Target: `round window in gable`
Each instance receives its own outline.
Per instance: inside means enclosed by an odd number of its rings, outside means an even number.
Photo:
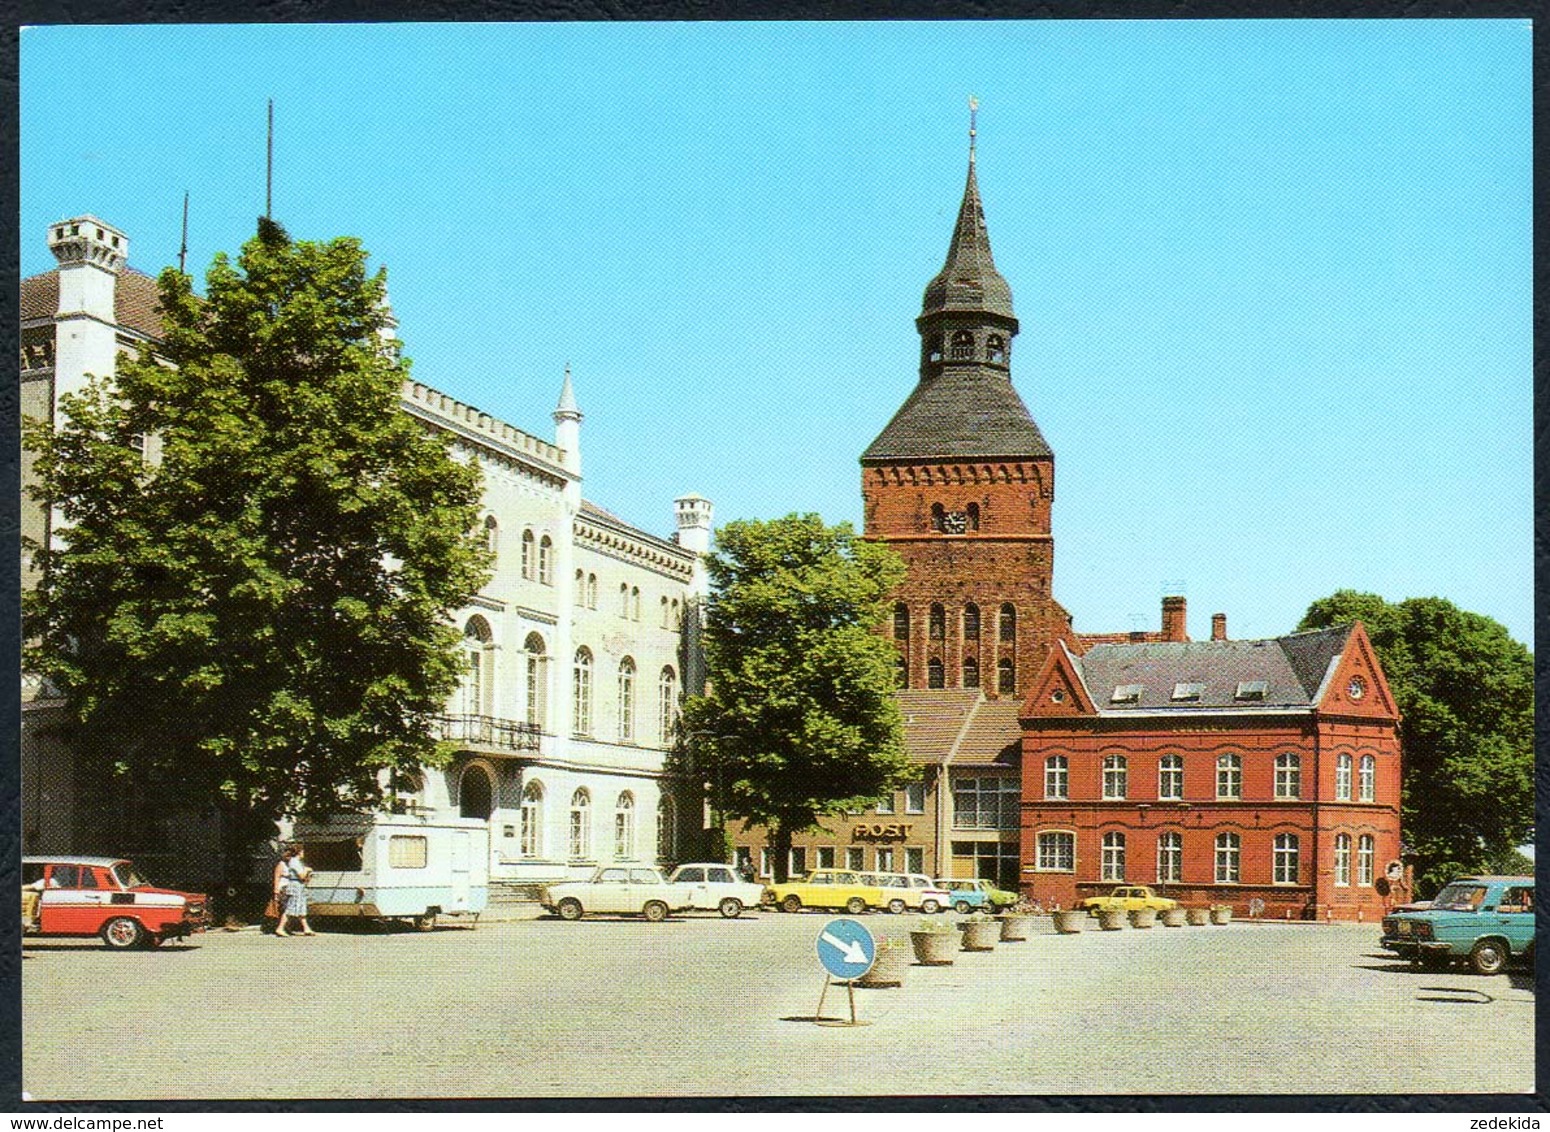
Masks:
[[[1349,698],[1354,701],[1362,699],[1365,694],[1366,688],[1364,680],[1359,676],[1353,676],[1350,681],[1347,689]]]
[[[1050,698],[1051,702],[1055,704],[1060,704],[1064,702],[1066,697],[1063,690],[1058,689],[1051,691]]]

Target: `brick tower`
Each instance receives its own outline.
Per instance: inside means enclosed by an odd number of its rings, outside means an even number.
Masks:
[[[910,396],[861,457],[865,537],[888,543],[905,561],[909,574],[897,593],[892,633],[900,648],[901,686],[917,689],[983,687],[988,696],[1018,696],[1034,677],[1055,640],[1073,641],[1068,613],[1052,598],[1053,541],[1050,528],[1055,456],[1010,381],[1011,342],[1018,330],[1009,286],[994,265],[976,177],[975,130],[971,119],[968,178],[945,265],[927,285],[917,326],[922,342],[919,381]]]

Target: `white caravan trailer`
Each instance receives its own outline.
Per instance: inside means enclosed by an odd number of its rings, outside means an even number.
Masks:
[[[420,930],[430,931],[439,916],[473,916],[475,921],[487,905],[489,876],[488,823],[475,819],[456,818],[428,819],[399,813],[333,818],[323,822],[298,821],[292,838],[303,846],[304,860],[314,871],[307,885],[309,913],[317,916],[412,920]]]

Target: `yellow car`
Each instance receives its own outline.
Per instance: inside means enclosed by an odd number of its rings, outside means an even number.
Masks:
[[[796,912],[805,907],[838,910],[842,909],[853,915],[884,904],[884,893],[880,887],[865,884],[857,872],[822,868],[811,871],[805,878],[770,885],[765,889],[761,903],[775,905],[785,912]]]
[[[1126,912],[1140,909],[1165,910],[1177,907],[1179,902],[1170,898],[1157,896],[1148,886],[1121,886],[1114,889],[1108,896],[1092,897],[1081,902],[1081,906],[1092,916],[1099,912],[1117,910]]]

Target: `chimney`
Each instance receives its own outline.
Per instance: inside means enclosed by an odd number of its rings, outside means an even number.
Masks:
[[[1170,595],[1162,597],[1162,640],[1168,642],[1188,642],[1186,624],[1186,598],[1181,595]]]
[[[1226,618],[1225,613],[1216,613],[1212,615],[1212,641],[1227,641]]]

